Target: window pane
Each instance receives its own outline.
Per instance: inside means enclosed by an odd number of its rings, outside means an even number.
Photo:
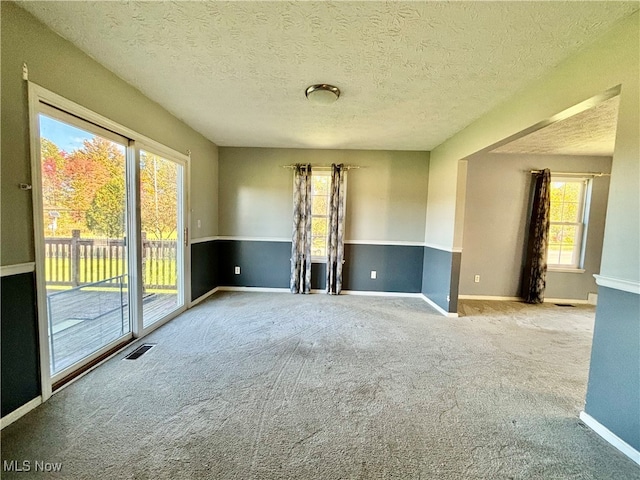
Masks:
[[[562,207],[562,218],[558,221],[568,222],[572,222],[576,223],[580,221],[578,217],[579,207],[578,203],[564,203]]]
[[[140,151],[140,209],[142,236],[143,326],[146,327],[163,318],[168,312],[181,306],[181,298],[179,276],[181,269],[181,259],[178,248],[181,243],[180,200],[181,194],[180,190],[181,166],[172,161],[145,151]]]
[[[576,241],[577,227],[573,226],[564,226],[562,230],[562,242],[563,247],[575,247]]]
[[[327,243],[326,237],[312,237],[312,256],[326,256],[326,241]]]
[[[556,202],[551,202],[550,215],[550,220],[553,222],[558,222],[562,221],[562,203]]]
[[[550,199],[552,204],[555,203],[562,202],[564,197],[564,190],[565,182],[552,182],[550,194]]]
[[[550,226],[549,235],[549,243],[550,245],[555,244],[559,244],[561,243],[562,233],[562,226],[556,225],[552,225]]]
[[[564,248],[564,246],[561,252],[560,259],[558,264],[561,265],[565,265],[570,266],[574,265],[574,260],[573,262],[574,254],[574,249]]]
[[[567,182],[565,185],[564,198],[564,202],[576,202],[576,203],[580,201],[580,195],[582,187],[582,182]]]
[[[329,191],[330,183],[330,177],[325,175],[312,175],[312,195],[328,195]]]
[[[50,353],[50,372],[53,376],[80,362],[130,331],[128,300],[128,252],[126,242],[126,146],[54,118],[40,113],[40,133],[44,235],[45,273]]]
[[[548,251],[547,262],[548,264],[555,265],[559,264],[560,260],[560,255],[561,251],[559,246],[550,245]]]
[[[327,197],[321,196],[312,196],[312,215],[317,216],[315,215],[322,216],[328,216],[328,202]]]
[[[328,229],[328,221],[326,217],[324,218],[312,218],[312,236],[322,236],[326,237]]]

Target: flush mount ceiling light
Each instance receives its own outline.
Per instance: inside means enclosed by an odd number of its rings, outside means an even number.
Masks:
[[[319,105],[328,105],[335,102],[340,97],[340,91],[337,87],[327,84],[317,84],[308,87],[305,92],[306,97],[312,102]]]

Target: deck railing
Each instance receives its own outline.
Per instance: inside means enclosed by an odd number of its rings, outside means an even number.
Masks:
[[[72,238],[45,237],[45,267],[47,284],[75,287],[122,276],[127,273],[126,240],[120,239],[80,238],[80,230],[72,230]],[[177,240],[148,240],[143,232],[142,251],[143,279],[144,287],[148,289],[177,289],[176,273],[177,251]],[[117,284],[116,280],[107,281],[112,283]]]

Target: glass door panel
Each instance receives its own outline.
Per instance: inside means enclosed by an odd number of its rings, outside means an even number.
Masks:
[[[127,191],[126,186],[126,140],[104,131],[104,135],[97,134],[98,128],[89,124],[82,128],[83,123],[53,109],[43,108],[48,114],[39,113],[41,158],[41,174],[44,232],[44,252],[50,355],[50,369],[52,377],[77,364],[131,332],[128,293],[128,250],[126,242]]]
[[[143,329],[161,320],[184,306],[183,277],[184,267],[183,188],[184,168],[181,164],[146,151],[140,150],[140,206],[141,216],[143,301],[142,306]]]

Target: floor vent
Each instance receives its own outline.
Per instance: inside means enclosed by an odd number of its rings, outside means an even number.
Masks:
[[[557,303],[554,305],[561,307],[575,307],[575,305],[564,303]]]
[[[124,359],[134,360],[138,359],[140,357],[156,345],[154,344],[143,344],[128,355]]]

